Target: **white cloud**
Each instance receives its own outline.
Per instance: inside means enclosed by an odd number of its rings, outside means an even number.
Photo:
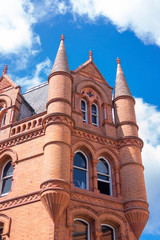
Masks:
[[[20,49],[24,47],[27,48],[31,48],[33,43],[39,43],[37,40],[37,36],[32,30],[32,24],[34,24],[35,20],[32,13],[33,9],[32,5],[29,0],[7,0],[3,1],[1,0],[0,5],[1,3],[0,12],[0,31],[1,35],[0,42],[0,53],[4,54],[13,53],[18,53]]]
[[[160,0],[120,0],[122,1],[116,0],[111,0],[113,1],[107,0],[70,0],[71,5],[73,14],[77,14],[81,16],[87,16],[91,21],[95,21],[97,17],[102,16],[109,20],[116,26],[119,31],[124,31],[128,29],[134,31],[135,35],[146,43],[154,43],[160,46],[160,29],[159,25],[160,21]]]
[[[41,83],[46,81],[51,71],[52,64],[49,58],[47,58],[47,59],[40,63],[36,65],[36,69],[32,76],[26,76],[22,78],[17,77],[15,76],[11,76],[9,75],[11,78],[13,80],[19,85],[26,89],[37,85]],[[43,75],[45,78],[45,79],[41,76]]]
[[[160,199],[160,190],[159,186],[160,180],[160,112],[157,107],[146,103],[140,98],[136,98],[136,108],[137,122],[139,126],[139,136],[143,139],[144,143],[144,147],[142,151],[142,157],[145,170],[144,172],[146,181],[147,195],[149,203],[150,217],[148,223],[146,227],[145,232],[153,234],[160,234],[160,207],[159,203]]]
[[[34,0],[35,1],[27,0],[0,0],[0,31],[1,35],[0,40],[0,53],[3,55],[12,54],[16,54],[20,57],[24,51],[28,51],[28,55],[32,55],[37,49],[41,44],[40,38],[38,34],[34,30],[34,26],[41,21],[44,21],[51,17],[53,17],[57,14],[65,14],[67,10],[67,7],[64,1],[60,1],[56,0],[55,1],[47,0],[38,0],[40,1]]]

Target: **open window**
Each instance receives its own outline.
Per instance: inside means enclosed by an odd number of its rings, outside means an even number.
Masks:
[[[100,159],[99,157],[99,161],[97,165],[97,176],[98,184],[98,188],[100,192],[100,193],[108,195],[112,195],[112,187],[111,172],[111,168],[109,163],[106,159],[101,157]]]

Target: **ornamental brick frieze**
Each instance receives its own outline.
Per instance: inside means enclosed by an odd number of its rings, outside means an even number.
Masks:
[[[148,208],[149,206],[147,202],[143,200],[137,200],[139,199],[135,200],[132,200],[124,203],[124,207],[125,211],[129,210],[133,208],[135,209],[138,208],[145,208],[148,212]]]
[[[15,198],[9,199],[4,201],[0,201],[0,211],[1,211],[12,208],[21,206],[26,204],[33,203],[39,201],[40,201],[40,191],[36,191],[38,192],[35,192],[22,196]]]
[[[61,190],[65,191],[70,194],[71,189],[70,184],[62,180],[56,179],[52,179],[48,180],[44,182],[40,185],[41,192],[45,191],[46,190]]]
[[[66,125],[71,128],[74,126],[74,121],[70,116],[66,114],[56,113],[50,113],[52,114],[47,114],[43,119],[42,126],[43,124],[44,129],[48,126],[52,124],[58,123],[62,123]]]
[[[41,129],[39,129],[29,132],[21,134],[18,135],[20,136],[13,137],[8,140],[0,142],[0,151],[6,148],[14,146],[18,144],[24,143],[25,142],[36,138],[44,135],[44,131],[42,127]]]
[[[77,201],[83,203],[89,203],[93,205],[94,206],[104,207],[110,209],[114,209],[114,210],[116,209],[122,211],[123,211],[124,207],[123,209],[123,203],[121,202],[117,199],[117,202],[115,198],[115,200],[111,199],[111,197],[110,197],[107,199],[102,199],[102,197],[98,198],[98,196],[93,196],[93,194],[85,194],[74,192],[72,192],[71,199],[73,201]]]
[[[83,131],[78,129],[74,129],[72,134],[79,137],[87,139],[91,141],[93,141],[97,142],[101,144],[108,145],[111,147],[121,148],[125,146],[134,146],[132,145],[139,147],[141,150],[143,146],[143,142],[140,138],[136,137],[125,137],[121,139],[115,140],[108,139],[107,137],[99,136],[98,135]]]
[[[117,147],[117,142],[114,140],[109,139],[102,136],[100,136],[87,132],[77,129],[74,129],[73,131],[73,135],[83,138],[88,139],[88,140],[97,142],[105,145],[106,144],[113,147]]]
[[[129,137],[124,137],[120,139],[118,139],[117,143],[117,147],[120,148],[127,146],[127,147],[130,146],[135,146],[140,148],[141,150],[143,147],[143,142],[139,137],[133,136],[135,137],[127,136]]]

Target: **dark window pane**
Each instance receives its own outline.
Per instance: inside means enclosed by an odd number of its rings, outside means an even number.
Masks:
[[[109,168],[108,165],[105,161],[100,159],[97,165],[97,172],[100,173],[107,174],[108,176],[109,172]]]
[[[96,116],[97,110],[97,109],[95,105],[92,105],[92,114],[95,114]]]
[[[77,219],[74,223],[74,229],[73,236],[73,240],[88,240],[88,236],[86,235],[88,235],[87,231],[88,233],[88,226],[85,222],[78,220]]]
[[[100,193],[108,195],[110,195],[110,184],[105,182],[99,181],[98,182],[98,188],[100,192]]]
[[[113,229],[108,226],[102,225],[101,227],[102,233],[101,240],[114,240],[113,235]]]
[[[85,112],[81,112],[83,113],[83,121],[86,121],[86,113]]]
[[[1,236],[3,232],[3,227],[0,227],[0,240],[2,240],[2,236]]]
[[[81,104],[81,110],[84,111],[85,111],[85,103],[82,99]]]
[[[92,122],[93,124],[97,124],[97,117],[92,115]]]
[[[74,159],[74,166],[80,167],[86,169],[86,159],[84,155],[80,152],[79,152],[75,154]]]
[[[13,174],[13,165],[12,167],[11,162],[7,162],[9,163],[5,166],[3,174],[3,177],[10,176]]]
[[[98,179],[104,180],[105,181],[109,181],[109,177],[107,176],[103,176],[105,175],[98,174]]]
[[[12,177],[8,178],[3,180],[2,190],[2,194],[8,193],[11,189],[12,179]]]
[[[73,171],[73,182],[75,185],[75,187],[82,188],[82,189],[86,189],[86,172],[82,170],[74,168]]]

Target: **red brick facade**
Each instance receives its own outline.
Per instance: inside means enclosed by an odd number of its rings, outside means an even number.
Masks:
[[[0,168],[1,174],[0,197],[0,229],[3,228],[2,239],[17,240],[60,240],[87,239],[73,236],[75,220],[83,222],[87,229],[88,240],[94,240],[112,239],[102,235],[102,225],[112,229],[113,240],[138,240],[145,226],[149,216],[141,157],[142,141],[139,137],[134,108],[134,101],[127,84],[118,59],[118,63],[114,101],[112,101],[112,94],[113,88],[109,86],[95,65],[90,52],[88,61],[72,72],[69,69],[64,44],[64,38],[62,37],[60,45],[51,74],[48,79],[48,97],[45,110],[19,120],[17,119],[22,108],[22,102],[26,104],[26,110],[31,111],[32,107],[27,104],[20,92],[20,88],[7,75],[6,66],[0,80],[0,122],[1,126],[0,135]],[[5,164],[11,161],[12,174],[7,175],[8,179],[12,178],[11,189],[8,193],[4,186],[5,181]],[[81,169],[75,166],[74,159],[76,153],[83,155],[86,160],[86,169]],[[79,177],[78,171],[82,173],[85,177],[84,187],[75,187],[74,178]],[[108,194],[100,193],[100,184],[104,185],[98,177],[107,177]],[[97,165],[101,160],[108,168],[108,175],[97,173]],[[82,100],[84,100],[84,109],[82,109]],[[115,121],[112,113],[114,109]],[[77,231],[82,231],[80,226]]]

